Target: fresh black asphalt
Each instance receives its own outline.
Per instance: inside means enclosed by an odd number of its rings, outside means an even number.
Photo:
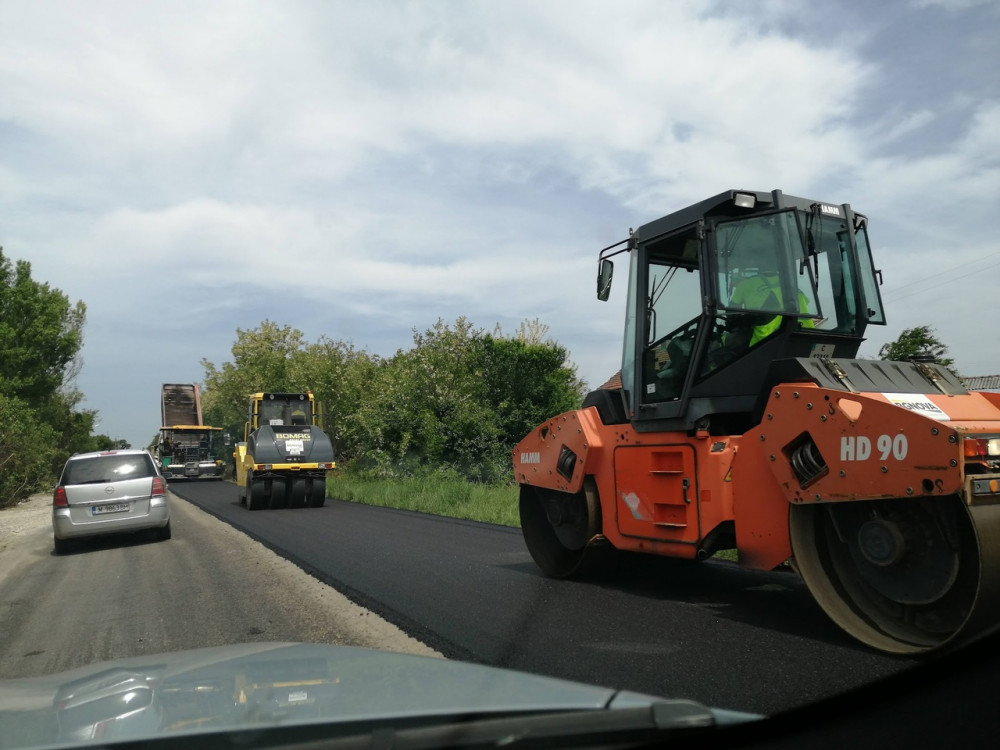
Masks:
[[[238,504],[235,486],[229,482],[172,482],[171,491],[250,535],[343,593],[449,657],[664,696],[689,698],[719,707],[770,714],[839,693],[902,670],[914,661],[880,655],[856,644],[828,621],[793,572],[749,572],[723,560],[693,563],[643,556],[619,556],[609,568],[580,582],[546,579],[530,559],[518,529],[330,500],[322,508],[249,512]]]

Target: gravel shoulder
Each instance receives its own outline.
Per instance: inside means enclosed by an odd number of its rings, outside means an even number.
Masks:
[[[0,509],[0,585],[10,576],[22,570],[34,556],[33,553],[43,532],[51,533],[51,496],[47,494],[36,494],[16,506]]]
[[[237,530],[178,497],[171,494],[172,540],[156,543],[133,537],[109,537],[89,543],[73,555],[55,556],[52,548],[50,495],[40,494],[17,506],[0,511],[0,635],[5,641],[0,653],[0,679],[52,673],[106,659],[252,641],[289,641],[340,644],[437,657],[441,655],[347,598]]]

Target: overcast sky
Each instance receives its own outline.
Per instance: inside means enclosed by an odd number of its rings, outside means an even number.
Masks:
[[[100,419],[98,431],[144,446],[159,427],[159,384],[202,380],[201,360],[228,362],[237,329],[255,328],[265,319],[300,329],[311,342],[324,335],[386,357],[412,344],[412,331],[463,315],[482,328],[513,331],[523,319],[540,318],[593,387],[619,368],[625,285],[603,304],[593,294],[597,252],[640,224],[730,188],[773,190],[852,206],[867,215],[889,326],[871,328],[861,354],[871,356],[908,326],[932,325],[963,375],[1000,374],[997,322],[1000,311],[1000,4],[994,0],[859,2],[500,1],[64,2],[0,0],[0,244],[9,258],[30,260],[35,278],[88,305],[82,370],[76,381]]]

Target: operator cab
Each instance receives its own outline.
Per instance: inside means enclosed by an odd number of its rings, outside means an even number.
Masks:
[[[251,398],[251,422],[248,429],[254,430],[261,426],[308,426],[314,423],[313,399],[311,393],[262,393],[254,394]]]
[[[712,434],[740,434],[760,420],[755,413],[771,382],[769,372],[776,361],[799,357],[854,358],[867,325],[885,322],[867,237],[865,218],[845,205],[823,204],[774,192],[729,191],[640,227],[628,239],[600,252],[597,297],[607,299],[611,283],[611,257],[622,252],[631,253],[622,371],[621,405],[609,410],[641,432],[660,430],[706,430]],[[609,394],[592,394],[586,403],[598,405],[607,423]]]

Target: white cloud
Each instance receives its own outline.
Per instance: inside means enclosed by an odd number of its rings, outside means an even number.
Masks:
[[[890,144],[900,138],[918,131],[934,121],[937,117],[930,109],[923,109],[912,112],[899,111],[898,109],[890,113],[886,113],[872,128],[872,138],[878,142],[886,144]]]
[[[852,89],[864,81],[864,67],[846,56],[775,35],[752,36],[743,18],[699,18],[698,5],[643,3],[626,7],[648,19],[637,27],[634,15],[597,5],[588,12],[567,13],[568,5],[468,4],[427,12],[423,4],[375,5],[363,12],[346,13],[343,5],[312,6],[306,15],[282,13],[274,6],[160,6],[146,13],[128,4],[97,5],[103,12],[48,17],[42,10],[24,20],[44,38],[8,36],[13,95],[7,97],[7,116],[63,145],[82,140],[88,148],[74,156],[197,174],[224,153],[232,179],[248,175],[264,181],[270,168],[278,184],[290,176],[335,179],[365,166],[369,152],[404,152],[434,144],[505,147],[542,144],[572,156],[582,184],[601,184],[607,176],[606,157],[649,155],[654,178],[672,168],[676,152],[713,156],[702,140],[678,146],[670,128],[682,123],[698,137],[781,163],[809,161],[823,171],[829,149],[810,148],[810,143],[830,136],[830,122],[845,117]],[[826,77],[836,74],[837,86],[822,85]],[[796,154],[788,151],[790,142],[801,142]]]

